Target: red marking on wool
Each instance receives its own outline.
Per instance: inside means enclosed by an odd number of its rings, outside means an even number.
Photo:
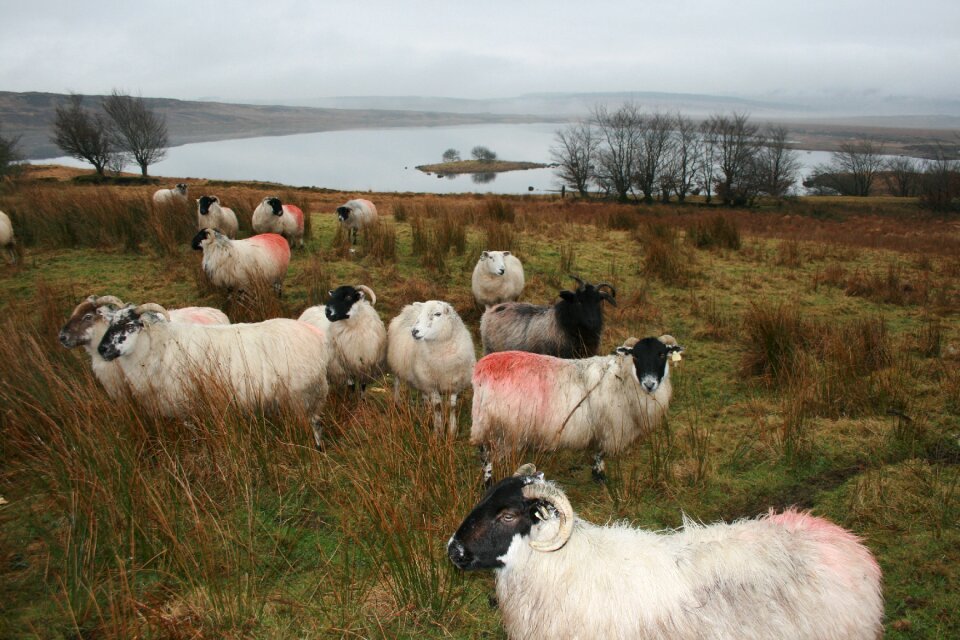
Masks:
[[[290,258],[290,251],[289,244],[281,235],[273,233],[255,235],[246,241],[251,244],[265,249],[278,264],[283,264],[285,268],[289,264]]]
[[[290,214],[295,220],[299,231],[303,231],[304,227],[304,213],[300,208],[294,205],[288,205],[282,205],[282,209]]]
[[[219,324],[221,323],[208,315],[207,312],[199,310],[194,307],[180,308],[181,316],[186,322],[194,324],[206,325]]]
[[[304,325],[316,334],[321,340],[325,340],[325,332],[318,327],[312,324],[306,322],[300,321],[300,324]]]
[[[552,398],[555,391],[558,372],[567,365],[564,360],[550,356],[517,351],[494,353],[484,357],[476,364],[473,375],[473,384],[487,386],[498,398],[505,399],[510,398],[515,401],[507,403],[512,406],[532,408],[537,418],[542,420],[552,404],[557,401]]]

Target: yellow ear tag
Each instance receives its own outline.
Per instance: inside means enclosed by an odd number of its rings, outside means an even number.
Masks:
[[[680,352],[679,351],[675,351],[671,353],[671,361],[675,363],[679,362],[682,360],[682,356]]]

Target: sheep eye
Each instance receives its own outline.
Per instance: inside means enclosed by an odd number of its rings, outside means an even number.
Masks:
[[[511,511],[503,511],[498,517],[502,522],[507,523],[511,523],[517,518],[516,514]]]
[[[433,315],[436,317],[438,317],[442,315],[440,312],[437,312]]]
[[[84,316],[84,320],[89,320],[93,318],[93,314],[89,313],[88,313]]]

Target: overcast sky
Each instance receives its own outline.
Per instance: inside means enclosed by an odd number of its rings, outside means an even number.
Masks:
[[[438,2],[390,0],[334,2],[239,0],[233,2],[121,0],[0,0],[0,90],[107,93],[114,87],[147,97],[282,102],[332,96],[419,95],[477,98],[505,97],[536,92],[655,91],[745,96],[811,95],[834,92],[949,98],[960,97],[960,1],[795,0],[537,1]]]

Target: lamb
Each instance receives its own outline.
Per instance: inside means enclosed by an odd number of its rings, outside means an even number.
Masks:
[[[0,247],[4,248],[8,255],[8,261],[12,264],[17,263],[16,242],[11,221],[6,213],[0,210]]]
[[[508,251],[483,251],[474,269],[472,276],[472,291],[475,299],[479,305],[488,307],[504,302],[517,300],[522,293],[525,283],[522,263]]]
[[[287,241],[292,249],[295,243],[301,248],[305,245],[303,240],[304,232],[304,213],[298,206],[287,204],[282,204],[279,198],[272,196],[265,198],[255,209],[252,216],[252,226],[255,233],[276,233],[282,235]]]
[[[325,306],[313,306],[304,311],[299,320],[313,324],[321,328],[327,337],[330,356],[327,373],[329,383],[341,384],[357,382],[362,392],[365,388],[366,383],[381,374],[387,351],[387,334],[385,326],[375,309],[376,297],[373,291],[364,285],[353,286],[345,285],[329,291],[329,300]]]
[[[198,231],[207,228],[218,230],[229,238],[235,238],[239,228],[237,217],[232,209],[221,206],[218,196],[203,196],[198,199]]]
[[[452,438],[457,434],[456,405],[457,395],[470,384],[470,375],[476,361],[474,347],[471,335],[459,316],[449,303],[437,300],[431,300],[405,307],[397,318],[391,321],[388,333],[388,360],[394,375],[430,397],[434,410],[434,426],[436,434],[442,433],[443,419],[441,408],[442,394],[449,394],[449,408],[448,431]]]
[[[561,291],[558,296],[562,299],[551,307],[514,302],[505,302],[487,309],[481,318],[480,331],[485,354],[502,351],[515,350],[532,352],[564,358],[581,358],[597,355],[603,327],[602,301],[606,301],[615,306],[616,290],[606,282],[595,286],[575,276],[571,276],[579,283],[575,291]]]
[[[159,305],[151,303],[135,307],[130,305],[116,312],[97,349],[105,360],[118,362],[135,399],[156,409],[166,417],[182,417],[190,414],[199,389],[224,391],[229,394],[229,402],[244,410],[272,409],[282,400],[290,400],[310,417],[315,439],[319,447],[321,435],[319,414],[328,392],[326,373],[328,357],[325,336],[321,330],[304,322],[280,318],[257,323],[218,326],[173,323],[168,311]]]
[[[282,292],[282,286],[290,261],[290,249],[288,243],[278,234],[260,234],[244,240],[231,240],[218,230],[205,228],[194,237],[191,245],[193,249],[203,251],[202,268],[215,286],[241,291],[247,290],[259,280],[271,284],[279,296]]]
[[[186,204],[188,187],[186,183],[179,183],[173,188],[168,188],[160,189],[154,192],[152,199],[155,205],[163,205]]]
[[[824,519],[793,509],[729,523],[697,524],[684,516],[682,529],[664,532],[647,531],[621,523],[599,526],[577,518],[564,491],[525,464],[515,476],[502,480],[485,495],[448,541],[448,557],[462,570],[492,569],[495,573],[497,600],[509,638],[669,638],[673,640],[760,640],[774,637],[795,640],[874,640],[882,636],[883,606],[880,565],[856,535]]]
[[[118,365],[114,362],[107,362],[97,353],[97,348],[114,315],[125,304],[116,296],[99,296],[91,295],[77,306],[59,333],[59,340],[64,347],[69,348],[83,346],[91,356],[93,372],[111,398],[118,399],[123,395],[125,384],[123,375]],[[217,309],[209,307],[187,307],[169,310],[171,322],[202,324],[230,324],[228,317]]]
[[[337,212],[340,223],[346,228],[352,240],[352,244],[356,244],[358,230],[362,227],[368,226],[376,222],[378,216],[376,207],[371,201],[364,199],[354,199],[349,201],[337,208]]]
[[[671,359],[680,357],[684,347],[665,344],[662,339],[647,337],[629,348],[621,346],[614,355],[571,360],[519,351],[498,352],[484,357],[477,363],[472,377],[473,391],[471,443],[480,447],[485,482],[489,483],[492,473],[491,452],[501,456],[505,451],[530,447],[545,451],[596,448],[592,471],[596,480],[604,480],[604,456],[617,454],[660,423],[668,408],[673,393],[669,373]]]

